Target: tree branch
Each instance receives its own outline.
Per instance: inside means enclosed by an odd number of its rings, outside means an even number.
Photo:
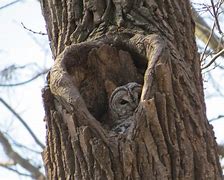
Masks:
[[[36,150],[33,149],[22,144],[18,142],[12,137],[7,133],[5,132],[3,132],[12,143],[12,145],[17,147],[20,148],[25,149],[26,150],[40,155],[42,153],[40,151]]]
[[[211,0],[212,8],[215,20],[216,26],[217,24],[217,28],[220,34],[222,34],[222,31],[219,24],[218,15],[218,11],[223,1],[219,1],[218,4],[218,6],[216,10],[215,7],[213,0]]]
[[[219,115],[218,117],[210,119],[209,122],[215,121],[220,119],[223,118],[224,118],[224,115]]]
[[[32,30],[28,28],[21,22],[21,24],[23,27],[25,29],[31,32],[32,33],[42,35],[47,35],[47,33],[44,33],[40,31],[41,32],[37,32]]]
[[[195,31],[196,36],[202,41],[206,44],[208,41],[210,35],[213,30],[210,27],[198,13],[192,6],[192,12],[193,18],[196,24]],[[209,47],[215,51],[219,50],[223,48],[223,43],[221,42],[219,37],[213,33],[210,39],[209,43]]]
[[[22,0],[18,0],[14,1],[5,5],[1,7],[0,6],[0,10],[10,6],[17,3],[21,1]]]
[[[212,38],[214,33],[215,24],[214,22],[212,29],[208,38],[203,52],[201,56],[200,62],[202,62],[204,60],[204,56],[207,49]]]
[[[23,125],[27,130],[33,138],[36,143],[43,149],[44,147],[44,145],[40,142],[31,129],[25,121],[21,118],[17,112],[15,112],[15,110],[9,105],[1,98],[0,97],[0,101],[12,112]]]
[[[2,144],[4,152],[5,152],[7,156],[11,159],[17,164],[17,163],[23,167],[25,169],[31,173],[32,177],[36,178],[37,179],[42,177],[43,179],[44,175],[39,171],[39,169],[34,166],[27,160],[22,157],[16,152],[14,150],[9,142],[2,132],[0,130],[0,143]]]
[[[0,163],[0,166],[15,173],[16,173],[21,176],[31,177],[33,177],[29,174],[22,173],[17,170],[12,168],[13,167],[10,167],[7,165]]]
[[[213,64],[218,57],[223,55],[224,51],[224,49],[223,49],[215,55],[207,65],[201,68],[203,70],[207,68],[212,65],[212,62]]]
[[[6,87],[17,86],[26,84],[36,79],[40,76],[45,74],[50,70],[46,69],[48,70],[44,70],[44,71],[37,74],[33,77],[25,81],[13,84],[14,83],[10,84],[0,84],[0,87]]]

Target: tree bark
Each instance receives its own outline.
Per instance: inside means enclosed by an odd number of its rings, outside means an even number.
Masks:
[[[176,179],[222,179],[222,173],[219,162],[216,144],[213,131],[206,118],[203,89],[199,58],[194,37],[194,23],[192,19],[189,1],[167,0],[163,1],[143,0],[91,0],[87,1],[75,0],[41,0],[42,10],[45,18],[52,51],[55,62],[48,76],[48,85],[43,90],[43,96],[45,111],[45,119],[47,126],[47,145],[43,153],[47,177],[51,179]],[[118,134],[110,129],[111,119],[108,109],[108,98],[113,86],[120,86],[130,82],[137,82],[143,85],[140,103],[133,116],[133,121],[127,132],[123,134]]]

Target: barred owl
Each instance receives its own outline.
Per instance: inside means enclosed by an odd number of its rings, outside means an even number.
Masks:
[[[134,82],[132,82],[123,86],[117,87],[113,92],[111,95],[109,102],[110,111],[113,121],[113,125],[112,130],[113,130],[118,133],[124,133],[129,126],[133,119],[132,116],[139,103],[142,87],[141,85]]]

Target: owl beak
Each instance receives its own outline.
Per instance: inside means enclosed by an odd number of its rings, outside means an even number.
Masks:
[[[126,98],[128,98],[127,101],[132,103],[129,103],[133,110],[135,110],[136,109],[138,105],[138,101],[136,101],[134,96],[129,92],[129,96]]]
[[[132,103],[130,103],[131,106],[134,111],[137,107],[138,105],[138,102],[136,102],[133,98]]]
[[[128,102],[130,102],[130,98],[128,97],[123,97],[122,99]]]

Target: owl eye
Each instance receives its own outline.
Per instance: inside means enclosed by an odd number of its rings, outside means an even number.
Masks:
[[[121,106],[122,105],[123,105],[128,103],[129,102],[123,99],[120,101]]]

